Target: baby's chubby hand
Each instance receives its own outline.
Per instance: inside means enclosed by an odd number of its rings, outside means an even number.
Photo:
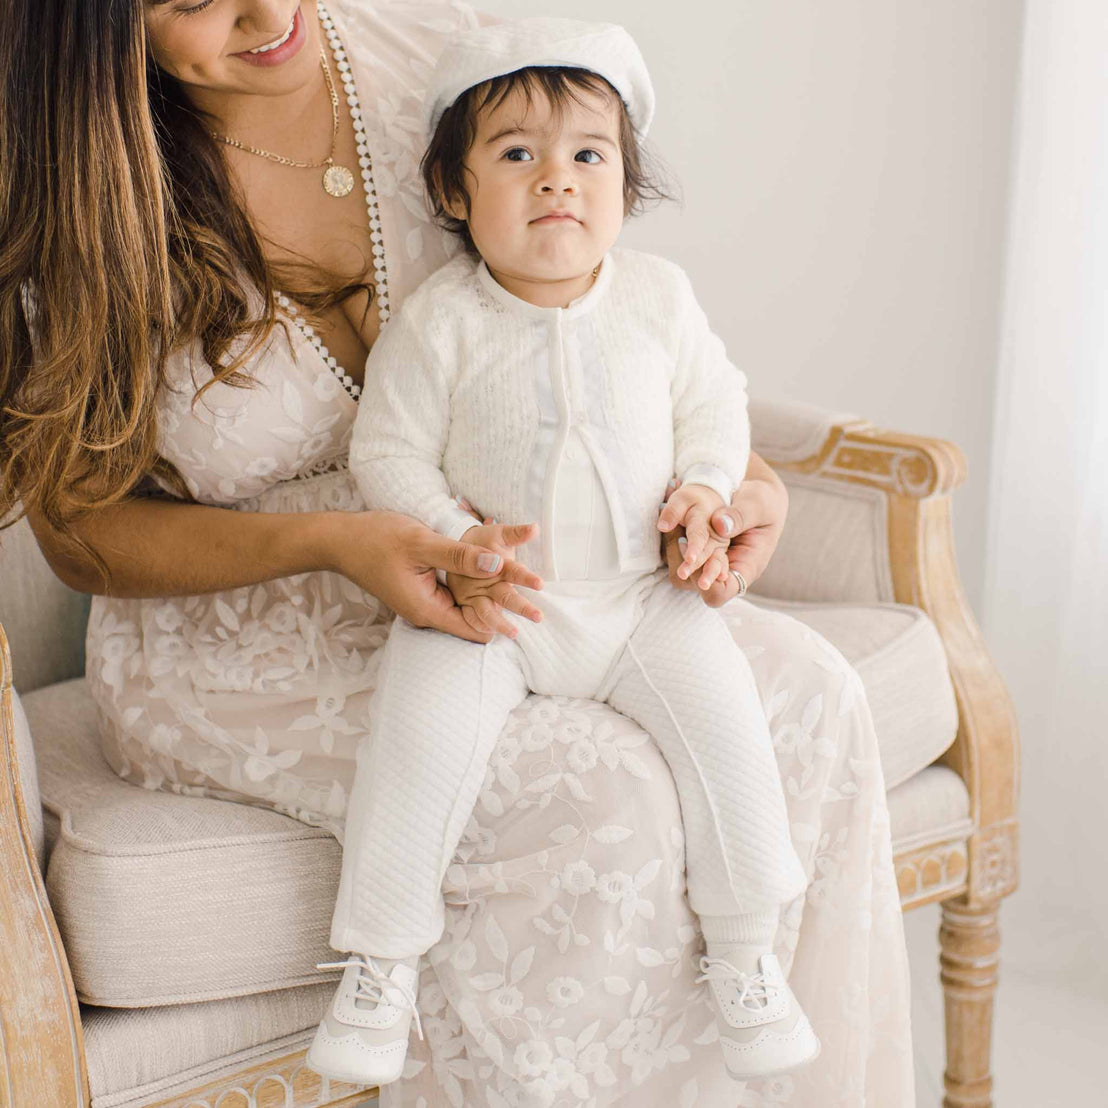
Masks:
[[[510,525],[487,523],[471,527],[463,534],[462,541],[495,551],[501,558],[500,572],[493,577],[473,578],[450,572],[446,574],[446,583],[467,624],[480,634],[502,633],[513,639],[518,636],[518,629],[503,616],[504,609],[514,612],[537,623],[542,620],[542,612],[517,592],[516,585],[540,591],[543,585],[542,578],[514,561],[515,547],[534,539],[539,532],[536,524]]]
[[[685,528],[685,537],[677,541],[684,555],[676,574],[683,579],[689,579],[697,570],[701,570],[697,583],[700,590],[708,590],[716,581],[726,578],[728,571],[727,551],[730,541],[716,535],[710,525],[711,515],[725,504],[717,492],[707,486],[689,483],[682,485],[672,493],[664,504],[658,520],[658,530],[668,532],[680,526]]]

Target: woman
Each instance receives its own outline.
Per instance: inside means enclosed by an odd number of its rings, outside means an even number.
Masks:
[[[427,71],[445,37],[478,18],[453,0],[404,3],[274,0],[17,0],[3,49],[0,166],[0,515],[21,497],[45,553],[63,581],[96,594],[88,632],[88,682],[102,714],[105,755],[119,774],[138,784],[268,806],[343,836],[347,796],[370,705],[387,611],[474,639],[433,574],[436,568],[479,574],[486,551],[441,539],[405,517],[363,511],[343,463],[365,356],[394,305],[447,256],[443,237],[427,219],[420,192],[418,103]],[[413,1042],[405,1079],[383,1090],[383,1105],[677,1104],[911,1105],[906,967],[877,746],[857,678],[833,649],[801,625],[738,601],[727,609],[732,632],[750,657],[775,738],[796,844],[813,882],[785,916],[777,948],[824,1041],[822,1057],[808,1072],[743,1088],[727,1078],[696,969],[699,939],[683,896],[682,830],[672,779],[650,738],[602,704],[531,698],[512,717],[445,888],[451,908],[445,937],[431,952],[419,992],[426,1042]],[[784,489],[756,458],[731,510],[732,564],[749,582],[764,568],[785,519]],[[711,598],[721,604],[739,589],[734,577]]]

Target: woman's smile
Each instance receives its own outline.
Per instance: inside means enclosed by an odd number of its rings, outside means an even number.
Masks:
[[[289,25],[283,34],[272,40],[246,51],[231,55],[251,65],[267,67],[280,65],[297,54],[307,39],[304,21],[299,8],[297,8]]]

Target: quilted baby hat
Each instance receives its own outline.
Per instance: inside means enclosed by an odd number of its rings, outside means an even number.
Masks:
[[[654,112],[654,92],[643,57],[630,34],[619,25],[543,17],[497,23],[464,33],[445,46],[433,71],[424,105],[425,136],[430,140],[442,115],[464,91],[490,79],[530,67],[564,67],[590,70],[607,80],[620,95],[639,138],[645,136]]]

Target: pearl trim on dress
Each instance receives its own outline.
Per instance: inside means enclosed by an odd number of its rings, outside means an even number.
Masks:
[[[385,327],[391,314],[389,298],[388,279],[380,217],[365,126],[351,66],[333,21],[322,2],[317,2],[317,11],[321,27],[326,37],[342,82],[353,126],[366,205],[374,260],[374,288],[381,328]],[[358,400],[362,390],[334,357],[288,296],[278,291],[275,298],[278,305],[298,327],[316,350],[321,359],[338,378],[346,391],[354,400]]]

